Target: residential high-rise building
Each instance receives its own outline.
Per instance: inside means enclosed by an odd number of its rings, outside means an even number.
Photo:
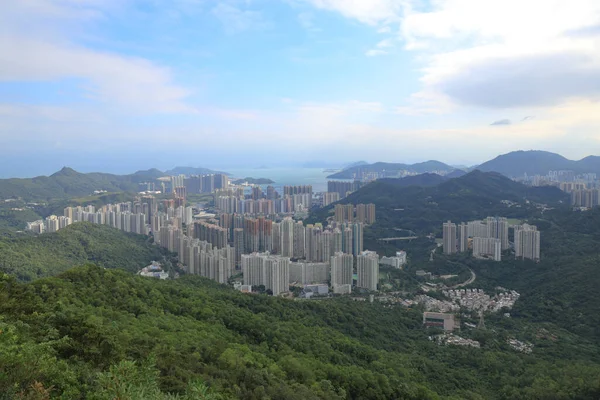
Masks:
[[[508,232],[509,225],[507,219],[502,217],[488,217],[486,220],[486,224],[488,229],[487,236],[484,237],[500,239],[501,241],[502,250],[506,250],[509,249]]]
[[[372,291],[376,291],[379,279],[379,258],[376,252],[368,251],[362,251],[357,257],[357,287],[367,289]]]
[[[355,223],[351,225],[352,227],[352,255],[358,256],[363,250],[363,223]]]
[[[538,231],[536,226],[525,224],[515,226],[514,238],[515,254],[516,258],[528,258],[538,262],[540,258],[540,232]]]
[[[475,237],[473,240],[473,257],[480,258],[485,256],[490,257],[495,261],[501,261],[501,240],[496,238],[488,238]]]
[[[443,250],[445,254],[451,254],[456,253],[457,249],[456,240],[457,242],[456,233],[456,224],[449,221],[443,224]]]
[[[328,181],[328,187],[327,192],[338,192],[340,199],[346,197],[348,193],[353,192],[357,190],[361,187],[361,181]]]
[[[281,241],[280,250],[280,254],[284,257],[292,258],[294,255],[294,222],[292,218],[286,216],[280,224],[280,235]]]
[[[352,222],[354,219],[354,205],[352,204],[347,204],[343,206],[345,207],[344,211],[344,220],[350,222]]]
[[[277,192],[276,192],[274,187],[269,185],[268,187],[267,185],[267,190],[266,195],[268,200],[273,200],[277,198]]]
[[[242,255],[242,268],[244,283],[246,285],[251,285],[255,286],[264,285],[267,290],[271,290],[274,296],[289,290],[289,268],[290,260],[286,257],[271,255],[268,253],[253,253],[248,255]]]
[[[370,203],[366,205],[366,223],[369,224],[374,224],[376,221],[376,209],[375,204]]]
[[[263,198],[263,194],[262,189],[260,186],[257,185],[252,187],[252,198],[253,200],[257,200]]]
[[[241,266],[241,256],[244,251],[244,232],[243,228],[233,228],[233,241],[235,252],[235,266],[240,269]]]
[[[344,214],[345,210],[344,205],[340,204],[336,204],[334,208],[334,220],[340,224],[344,222]]]
[[[353,280],[353,269],[354,257],[350,254],[346,254],[341,252],[337,252],[330,258],[331,270],[331,284],[334,293],[350,293]]]
[[[305,248],[306,244],[305,237],[306,232],[302,221],[299,221],[294,224],[294,231],[293,236],[294,240],[293,251],[293,257],[296,259],[300,259],[305,258]]]
[[[347,254],[353,254],[353,232],[352,228],[348,227],[343,227],[342,230],[342,251]]]
[[[324,207],[335,202],[339,201],[340,197],[339,198],[339,193],[335,192],[324,192],[322,196],[322,206]]]
[[[367,208],[365,204],[357,204],[356,207],[356,221],[365,224],[367,219]]]
[[[467,252],[468,250],[468,225],[464,223],[461,223],[458,227],[458,235],[457,248],[459,252]]]
[[[407,262],[407,256],[405,251],[398,251],[395,256],[391,257],[389,257],[383,256],[380,261],[380,264],[388,265],[399,269]]]
[[[330,271],[330,266],[329,262],[319,262],[317,263],[313,262],[302,261],[298,262],[290,262],[289,284],[296,282],[304,285],[311,284],[317,284],[328,283]]]

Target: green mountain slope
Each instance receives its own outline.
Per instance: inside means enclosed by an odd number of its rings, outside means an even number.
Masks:
[[[491,399],[592,399],[600,395],[600,367],[594,362],[575,359],[566,351],[560,357],[546,359],[543,352],[526,355],[509,350],[503,339],[488,339],[482,349],[439,346],[426,339],[429,332],[422,330],[420,312],[399,307],[387,308],[378,303],[356,302],[347,299],[306,302],[243,294],[197,277],[185,277],[177,281],[159,281],[133,276],[123,272],[90,266],[69,271],[55,278],[42,279],[30,284],[19,284],[7,277],[0,279],[0,308],[3,318],[0,322],[0,371],[0,391],[9,396],[33,386],[49,388],[52,396],[74,398],[111,398],[124,380],[131,392],[144,385],[148,391],[156,385],[163,393],[184,394],[190,382],[199,380],[226,399]],[[144,373],[124,359],[144,364],[153,359],[157,370]],[[548,343],[548,349],[561,350],[562,342]]]
[[[43,176],[21,179],[16,178],[0,180],[0,199],[17,198],[22,198],[27,201],[49,200],[76,197],[89,196],[96,190],[105,190],[111,192],[129,191],[136,192],[140,189],[139,183],[155,178],[156,173],[151,171],[140,171],[134,174],[126,175],[117,175],[101,173],[81,173],[66,167],[61,170],[47,177]]]
[[[431,160],[425,162],[413,164],[393,163],[377,162],[377,163],[353,166],[331,175],[327,176],[327,178],[336,179],[352,179],[357,172],[372,172],[395,171],[405,170],[420,174],[435,171],[451,171],[456,169],[439,161]]]
[[[107,268],[120,268],[134,273],[153,260],[161,260],[163,256],[159,247],[152,245],[147,237],[123,232],[106,226],[82,222],[69,226],[54,233],[43,234],[38,236],[5,237],[0,239],[0,272],[12,274],[21,280],[27,281],[41,277],[55,275],[75,266],[88,262],[92,262]]]
[[[526,200],[558,206],[567,200],[567,195],[555,187],[529,187],[513,181],[498,173],[492,172],[483,172],[476,170],[458,178],[448,180],[433,174],[426,174],[399,179],[384,179],[375,181],[363,187],[339,202],[343,204],[374,203],[376,206],[377,220],[375,226],[378,235],[387,235],[382,230],[391,230],[398,228],[424,233],[440,231],[442,222],[449,219],[460,222],[495,215],[518,218],[529,216],[533,212],[534,206],[526,204]],[[323,222],[330,213],[334,205],[313,212],[307,222]],[[509,207],[500,201],[507,200],[518,203],[518,207]],[[398,236],[390,231],[388,236]]]

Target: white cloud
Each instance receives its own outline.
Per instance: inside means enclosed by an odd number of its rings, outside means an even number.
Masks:
[[[600,93],[600,37],[592,30],[586,35],[574,35],[570,33],[600,24],[600,2],[592,0],[559,1],[531,0],[526,1],[512,0],[500,1],[444,0],[432,4],[432,9],[428,11],[417,11],[407,8],[401,25],[402,36],[408,49],[424,50],[425,58],[422,81],[426,90],[436,92],[459,104],[488,107],[519,107],[545,105],[552,106],[577,98],[598,98]]]
[[[191,112],[195,110],[184,102],[189,94],[188,90],[174,83],[171,70],[142,58],[128,57],[116,53],[99,51],[78,45],[70,40],[71,33],[67,21],[71,21],[75,24],[82,24],[98,18],[103,18],[104,7],[110,8],[115,5],[110,1],[93,0],[83,3],[76,0],[31,0],[10,3],[0,18],[0,81],[43,81],[78,80],[82,96],[102,102],[110,106],[123,107],[131,111],[152,112]],[[33,24],[36,28],[30,29]]]
[[[389,54],[387,51],[379,49],[370,49],[364,54],[367,56],[371,57],[376,56]]]
[[[227,33],[234,34],[254,29],[262,29],[268,26],[268,24],[264,20],[261,13],[257,11],[247,10],[243,10],[231,4],[220,2],[211,11],[214,16],[219,19]]]
[[[318,8],[333,11],[337,11],[346,17],[351,18],[370,25],[375,25],[381,23],[389,22],[398,20],[399,12],[401,11],[403,0],[305,0]]]
[[[439,0],[424,2],[420,0],[306,0],[318,8],[335,11],[348,18],[376,26],[377,31],[390,31],[389,23],[399,24],[399,39],[404,40],[406,50],[413,51],[422,65],[422,91],[412,96],[411,103],[420,97],[430,102],[435,98],[442,103],[436,109],[447,108],[448,101],[461,105],[491,107],[523,107],[543,105],[551,106],[578,99],[600,99],[600,1],[594,0]],[[378,46],[366,52],[367,56],[385,55],[385,47]]]

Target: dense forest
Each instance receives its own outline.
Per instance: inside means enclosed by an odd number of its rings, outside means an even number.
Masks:
[[[131,272],[135,272],[153,260],[161,260],[165,257],[164,250],[152,244],[152,239],[146,236],[123,232],[104,225],[93,224],[85,222],[78,222],[56,232],[36,236],[28,235],[0,237],[0,272],[14,275],[20,280],[28,281],[36,278],[55,275],[77,265],[81,265],[90,262],[106,268],[120,268]]]
[[[422,329],[420,311],[344,299],[324,301],[295,301],[259,295],[245,295],[202,278],[190,276],[174,281],[158,281],[131,275],[123,271],[88,266],[71,270],[56,277],[23,284],[6,275],[2,279],[0,294],[1,325],[0,350],[0,391],[8,398],[46,392],[53,397],[76,398],[167,398],[167,393],[185,398],[204,398],[196,392],[224,398],[271,399],[384,399],[393,398],[416,399],[591,399],[600,397],[600,366],[565,352],[552,358],[511,352],[500,339],[488,339],[481,350],[440,346],[426,339],[429,333]],[[547,348],[560,353],[563,344],[547,340]]]

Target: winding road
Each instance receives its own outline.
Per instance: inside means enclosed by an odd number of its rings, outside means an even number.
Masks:
[[[451,287],[448,289],[454,289],[466,286],[473,283],[476,279],[476,274],[473,270],[469,268],[470,274],[471,272],[471,277],[466,281],[464,282]]]

